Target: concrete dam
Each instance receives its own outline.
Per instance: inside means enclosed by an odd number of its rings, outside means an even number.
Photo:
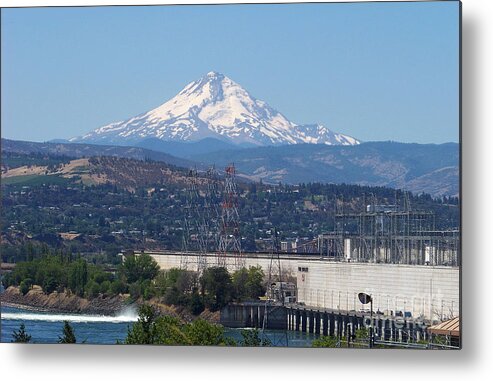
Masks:
[[[459,267],[447,266],[415,265],[337,261],[315,255],[287,254],[279,254],[283,279],[294,279],[297,285],[297,305],[343,312],[364,312],[365,307],[358,301],[358,293],[363,292],[373,296],[373,311],[382,316],[404,316],[426,320],[430,322],[443,320],[460,315],[460,274]],[[217,257],[216,253],[204,254],[190,252],[185,254],[177,251],[163,251],[161,252],[146,252],[156,260],[161,269],[180,268],[197,269],[200,260],[207,267],[217,266]],[[261,266],[265,273],[270,273],[272,260],[271,255],[259,253],[243,253],[242,259],[245,266]],[[228,269],[235,269],[237,257],[231,255],[222,258]]]

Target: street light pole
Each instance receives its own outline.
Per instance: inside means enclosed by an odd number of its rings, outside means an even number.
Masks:
[[[373,348],[373,301],[371,296],[365,293],[360,293],[359,292],[358,297],[361,303],[365,305],[369,303],[370,303],[370,324],[369,343],[369,348]]]
[[[370,320],[371,318],[370,333],[369,338],[370,342],[369,347],[372,348],[373,348],[373,329],[374,331],[373,322],[373,301],[371,297],[370,298]]]

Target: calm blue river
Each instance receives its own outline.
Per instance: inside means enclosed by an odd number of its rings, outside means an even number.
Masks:
[[[12,332],[19,329],[20,324],[24,323],[28,334],[32,336],[32,343],[57,343],[65,320],[69,321],[74,329],[78,343],[83,342],[90,344],[115,344],[118,340],[124,341],[128,329],[137,319],[135,312],[129,311],[115,317],[91,315],[63,314],[58,313],[38,312],[17,308],[1,306],[1,342],[12,342]],[[317,336],[299,332],[266,331],[267,338],[276,346],[285,346],[287,340],[288,346],[299,347],[311,346],[311,341]],[[242,337],[240,331],[236,329],[226,329],[226,335],[240,341]]]

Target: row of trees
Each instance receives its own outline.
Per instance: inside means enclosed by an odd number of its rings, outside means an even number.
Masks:
[[[6,274],[3,281],[6,286],[19,286],[21,292],[25,294],[30,290],[33,285],[39,285],[46,294],[50,294],[54,291],[62,292],[67,291],[78,296],[92,298],[100,294],[115,295],[126,292],[127,285],[124,278],[109,272],[105,271],[103,267],[87,263],[86,259],[79,257],[74,257],[68,254],[54,255],[47,253],[41,257],[28,261],[17,263],[15,269],[10,273]]]
[[[216,311],[233,301],[255,300],[265,294],[264,273],[260,266],[239,269],[231,274],[223,267],[212,267],[205,270],[199,278],[198,273],[177,268],[161,271],[155,260],[147,254],[133,255],[128,256],[115,272],[105,271],[103,267],[89,263],[83,258],[61,253],[55,255],[47,253],[41,257],[18,263],[13,271],[5,276],[4,282],[6,286],[18,286],[24,295],[35,285],[39,285],[46,294],[66,291],[81,297],[92,298],[102,295],[111,296],[128,293],[131,300],[149,300],[154,297],[169,305],[183,306],[193,314],[198,315],[206,308],[212,311]]]
[[[264,273],[260,266],[239,269],[231,274],[224,267],[212,267],[205,269],[201,276],[196,272],[175,268],[163,271],[159,271],[152,257],[145,254],[127,257],[121,268],[125,278],[129,283],[129,289],[130,297],[135,300],[140,298],[147,300],[156,297],[166,304],[186,307],[193,315],[198,315],[206,308],[212,311],[219,310],[232,301],[256,300],[265,294],[266,290],[264,282]]]
[[[139,280],[141,287],[135,291],[131,288],[130,295],[134,300],[140,296],[145,300],[155,297],[159,298],[166,304],[186,307],[193,315],[198,315],[206,308],[212,311],[218,311],[232,301],[256,300],[265,294],[266,290],[264,282],[264,273],[260,266],[243,268],[230,274],[224,267],[212,267],[205,269],[201,276],[194,272],[176,268],[158,272],[152,277],[144,277]],[[133,267],[134,258],[130,257],[124,262],[124,268]],[[140,255],[137,260],[143,261]],[[140,289],[141,293],[137,294]]]

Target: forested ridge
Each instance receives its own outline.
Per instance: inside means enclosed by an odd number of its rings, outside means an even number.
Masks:
[[[73,254],[81,253],[94,261],[117,262],[116,254],[125,249],[180,249],[182,245],[184,212],[187,194],[187,171],[149,160],[144,161],[111,157],[89,158],[94,165],[93,172],[110,181],[87,185],[77,176],[65,178],[59,177],[63,181],[55,183],[49,179],[59,176],[46,174],[30,177],[21,182],[6,183],[2,177],[2,261],[9,262],[25,260],[29,250],[39,253],[46,247],[53,250],[63,250]],[[277,231],[280,239],[297,238],[310,239],[333,228],[336,204],[346,212],[361,212],[372,199],[381,204],[403,204],[404,193],[390,188],[339,184],[306,183],[297,185],[268,184],[238,181],[238,207],[241,223],[242,249],[251,251],[262,250],[258,245],[260,240],[270,238],[274,227]],[[434,211],[437,230],[457,228],[459,224],[459,200],[454,197],[433,198],[426,194],[415,195],[409,194],[409,200],[413,209]],[[17,154],[4,157],[3,165],[48,165],[53,172],[67,162],[68,158],[43,156],[35,157]],[[199,172],[199,191],[204,191],[208,180]]]

